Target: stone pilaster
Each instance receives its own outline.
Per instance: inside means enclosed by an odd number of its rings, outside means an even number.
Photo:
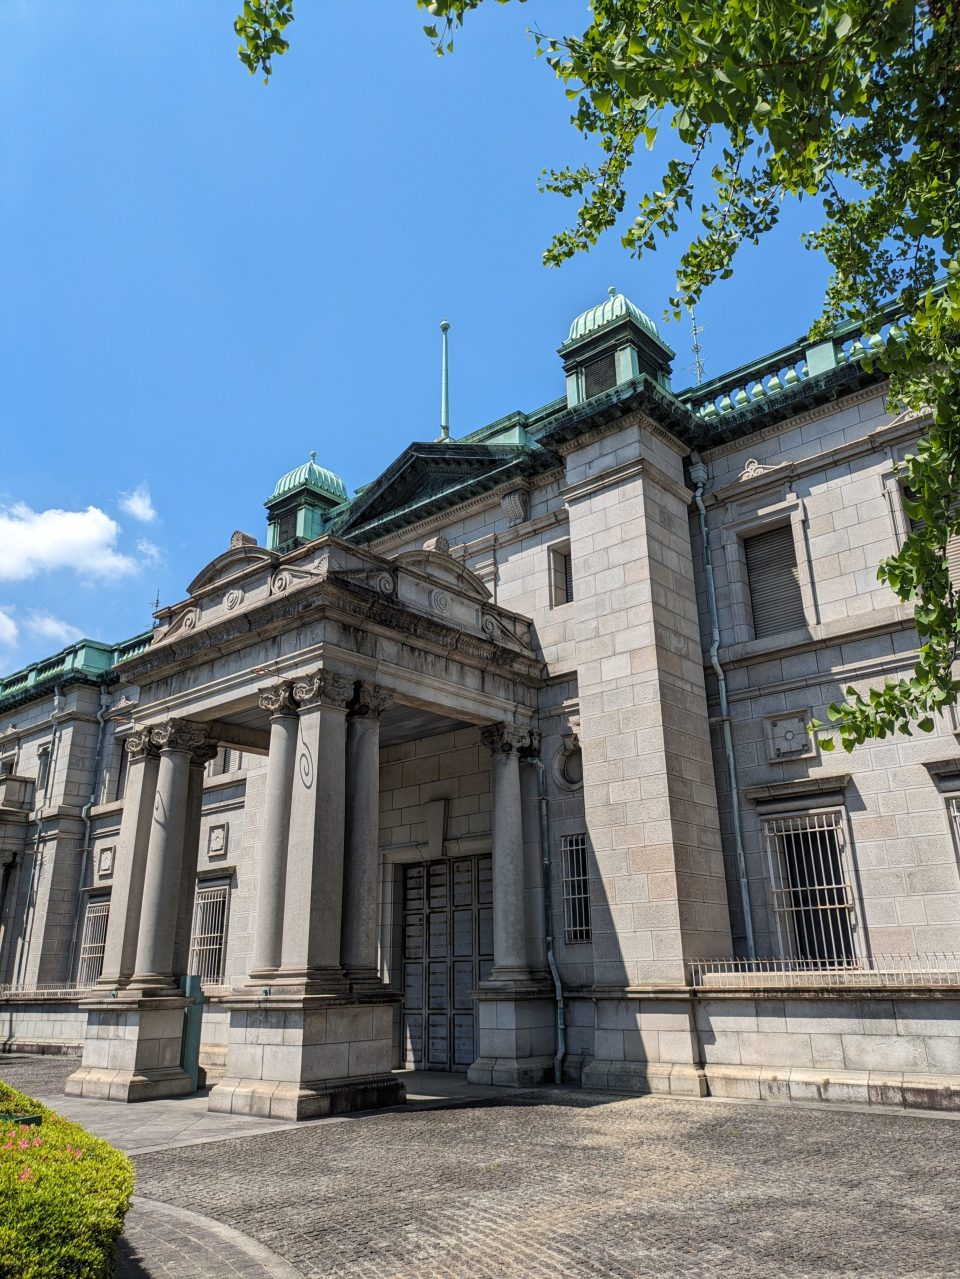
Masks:
[[[298,731],[298,713],[291,683],[285,680],[259,696],[260,708],[270,713],[270,739],[258,869],[258,888],[253,958],[250,973],[251,984],[258,985],[272,977],[281,960],[287,855]]]
[[[204,781],[207,764],[217,755],[218,743],[207,740],[191,751],[184,830],[183,862],[179,883],[176,929],[173,956],[173,973],[176,980],[188,971],[196,891]]]
[[[375,685],[362,681],[350,705],[347,722],[344,893],[341,960],[352,989],[380,986],[378,958],[379,842],[379,763],[380,717],[392,701],[387,693]]]
[[[482,741],[491,753],[492,771],[493,815],[494,966],[489,980],[501,982],[528,981],[530,976],[526,953],[522,811],[520,775],[520,755],[531,748],[530,732],[501,723],[483,730]]]

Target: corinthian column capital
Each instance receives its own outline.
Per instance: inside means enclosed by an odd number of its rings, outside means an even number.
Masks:
[[[123,747],[131,761],[147,757],[157,758],[158,749],[151,739],[152,729],[148,727],[143,727],[134,731],[124,740]]]
[[[343,709],[353,695],[355,681],[348,677],[322,669],[293,683],[293,697],[301,710],[320,704]]]
[[[205,725],[184,719],[171,719],[161,724],[153,726],[150,730],[150,742],[160,750],[182,751],[190,753],[210,743]]]
[[[352,701],[349,708],[351,718],[369,717],[378,719],[384,711],[392,705],[393,699],[389,692],[381,687],[369,681],[359,681]]]
[[[481,742],[494,755],[515,753],[519,756],[534,754],[539,745],[539,733],[503,723],[488,726],[481,730]]]
[[[269,712],[273,716],[292,716],[297,714],[297,707],[294,697],[294,686],[292,681],[280,681],[269,689],[262,691],[259,696],[259,705],[261,709]]]

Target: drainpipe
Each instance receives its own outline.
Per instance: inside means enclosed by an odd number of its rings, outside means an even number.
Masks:
[[[554,951],[553,916],[551,882],[551,865],[545,771],[542,759],[538,756],[534,762],[537,769],[540,842],[541,846],[543,909],[546,954],[548,966],[554,986],[556,1005],[556,1049],[554,1061],[554,1076],[556,1084],[562,1084],[562,1068],[566,1050],[566,1034],[564,993]]]
[[[710,663],[717,677],[720,706],[720,721],[729,782],[736,863],[743,913],[747,958],[755,959],[755,945],[740,810],[739,791],[728,701],[726,676],[719,658],[720,634],[708,521],[703,499],[704,487],[709,475],[708,468],[697,453],[693,453],[690,475],[696,485],[694,500],[699,513],[711,631]]]
[[[110,701],[110,697],[105,686],[100,687],[100,707],[97,714],[98,732],[91,791],[88,801],[82,808],[81,815],[85,830],[81,856],[81,864],[75,916],[72,934],[68,968],[68,980],[72,980],[81,918],[84,901],[83,892],[89,859],[92,829],[91,809],[97,800],[102,768],[102,756],[105,731],[105,720]]]

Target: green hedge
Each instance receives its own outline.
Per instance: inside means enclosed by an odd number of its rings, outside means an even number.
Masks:
[[[0,1123],[0,1279],[108,1279],[113,1273],[116,1242],[120,1235],[133,1188],[133,1167],[126,1155],[23,1094],[0,1082],[0,1111],[15,1114],[41,1113],[43,1122],[33,1127],[6,1121]]]

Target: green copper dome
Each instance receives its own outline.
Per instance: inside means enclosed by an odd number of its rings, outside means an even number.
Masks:
[[[306,486],[340,503],[348,499],[347,489],[341,478],[332,472],[315,464],[316,452],[311,452],[309,461],[279,478],[267,505],[300,488]]]
[[[607,300],[576,317],[571,325],[567,341],[569,342],[583,339],[614,321],[629,316],[652,337],[659,338],[657,327],[651,318],[644,313],[622,294],[611,288]]]

